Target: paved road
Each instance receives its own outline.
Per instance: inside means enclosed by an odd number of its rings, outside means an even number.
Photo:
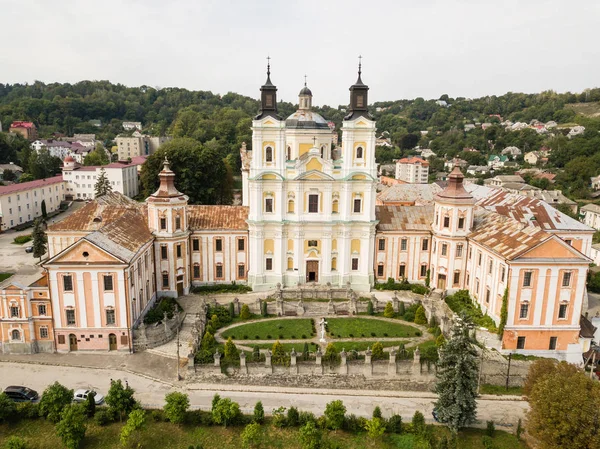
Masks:
[[[193,408],[209,409],[213,395],[217,392],[223,397],[228,397],[239,403],[243,412],[251,412],[256,402],[261,400],[267,413],[280,406],[288,407],[295,406],[300,410],[322,414],[326,404],[333,400],[342,399],[349,412],[361,416],[370,416],[374,407],[379,405],[384,415],[399,414],[406,420],[410,419],[417,409],[430,419],[435,395],[429,393],[355,390],[314,390],[309,392],[304,389],[234,385],[186,384],[177,387],[123,371],[28,364],[2,362],[0,366],[0,385],[2,389],[11,384],[25,384],[41,393],[46,386],[57,380],[71,388],[92,388],[106,395],[111,378],[126,381],[136,390],[136,398],[148,407],[162,407],[165,394],[176,389],[188,393]],[[487,397],[479,400],[479,419],[483,425],[488,420],[493,420],[499,425],[515,425],[517,420],[524,417],[524,413],[528,407],[526,402],[521,400],[493,399]]]

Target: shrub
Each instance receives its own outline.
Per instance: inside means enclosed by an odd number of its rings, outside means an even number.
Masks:
[[[367,304],[367,314],[370,315],[374,315],[374,307],[372,302],[370,300]]]
[[[423,435],[425,431],[425,422],[424,415],[419,411],[415,411],[415,412],[412,419],[412,426],[413,432],[417,435]]]
[[[224,347],[224,356],[226,361],[231,362],[235,362],[239,360],[239,352],[236,346],[233,342],[231,337],[229,337]]]
[[[250,318],[251,316],[250,310],[248,305],[243,303],[240,314],[240,318],[243,320],[246,320]]]
[[[371,332],[371,337],[376,337],[376,333],[375,332]]]
[[[369,437],[373,439],[377,439],[381,437],[386,430],[386,426],[383,420],[375,417],[370,420],[367,420],[364,427],[367,432]]]
[[[272,417],[272,422],[275,427],[282,428],[286,426],[287,422],[285,412],[286,408],[284,407],[280,407],[278,408],[273,410]]]
[[[73,399],[73,390],[69,389],[57,382],[56,382],[45,389],[39,404],[39,409],[40,415],[55,423],[61,420],[61,413],[66,406],[72,403]]]
[[[171,422],[175,424],[181,424],[185,421],[186,412],[190,405],[189,399],[187,395],[179,392],[171,392],[165,396],[165,400],[164,413],[167,419]]]
[[[235,316],[235,305],[232,301],[231,303],[230,301],[228,309],[230,318],[233,319]]]
[[[353,414],[349,414],[351,415],[346,416],[344,422],[344,430],[351,433],[357,433],[363,430],[366,420],[362,417],[358,417]]]
[[[102,409],[97,411],[94,417],[95,423],[99,426],[104,426],[108,424],[111,420],[109,414],[107,410]]]
[[[290,407],[287,412],[287,425],[291,427],[295,427],[298,426],[299,422],[299,413],[297,408],[295,407]]]
[[[267,317],[268,315],[268,305],[266,301],[261,301],[261,314],[263,317]]]
[[[261,401],[258,401],[255,405],[253,413],[253,420],[255,423],[262,424],[264,421],[264,409]]]
[[[403,316],[404,320],[405,320],[409,322],[414,322],[415,318],[415,316],[414,312],[410,311],[406,311],[404,315]]]
[[[437,348],[438,346],[438,348],[442,346],[446,343],[446,340],[443,334],[441,334],[436,338],[435,343]]]
[[[136,430],[141,429],[145,425],[146,419],[146,415],[144,410],[138,409],[132,411],[129,415],[128,419],[125,425],[121,430],[120,437],[121,444],[125,446],[129,441],[131,437]]]
[[[333,343],[329,343],[326,347],[326,348],[325,352],[323,356],[323,360],[329,363],[336,363],[338,362],[339,356],[334,344]]]
[[[425,325],[427,324],[427,320],[424,307],[421,304],[416,311],[414,320],[415,324]]]
[[[16,405],[18,415],[22,418],[32,419],[40,417],[39,410],[39,405],[35,403],[27,402],[23,402]]]
[[[336,400],[327,404],[325,410],[324,415],[326,422],[327,427],[333,430],[339,429],[343,426],[346,410],[346,408],[341,400]]]
[[[256,423],[249,423],[244,429],[241,434],[241,440],[243,445],[248,448],[255,447],[259,445],[261,440],[261,436],[262,430],[260,424]]]
[[[516,429],[516,438],[520,440],[523,430],[521,418],[519,418],[518,421]]]
[[[275,365],[285,365],[288,361],[288,357],[284,350],[283,345],[277,340],[272,347],[272,363]]]
[[[322,434],[321,430],[316,426],[314,421],[308,421],[304,426],[300,428],[299,435],[300,442],[303,449],[321,449]]]
[[[403,301],[399,301],[398,306],[398,315],[402,316],[405,314],[406,308],[405,310],[405,305]]]
[[[215,405],[213,398],[213,403],[212,416],[214,423],[221,424],[225,427],[229,424],[233,424],[238,421],[241,415],[238,403],[234,402],[227,398],[223,398],[218,400]]]
[[[490,437],[494,437],[495,431],[495,425],[493,421],[486,421],[486,435]]]
[[[77,405],[70,404],[65,406],[60,415],[60,420],[55,428],[57,436],[61,439],[64,445],[69,449],[78,449],[86,433],[85,419],[82,408]]]
[[[165,420],[165,418],[164,414],[162,410],[152,410],[150,413],[151,418],[156,422],[161,422]]]
[[[260,361],[260,350],[259,346],[254,346],[253,348],[252,359],[255,363],[256,362]]]
[[[394,414],[388,419],[387,424],[387,430],[389,433],[393,433],[398,434],[402,433],[402,419],[400,415]]]
[[[106,399],[106,403],[119,418],[120,422],[132,411],[136,405],[136,402],[133,396],[135,391],[128,385],[124,388],[120,379],[115,381],[112,381]]]
[[[213,349],[216,345],[216,341],[212,333],[211,333],[207,330],[204,335],[201,341],[201,345],[200,346],[202,350],[209,350]]]
[[[372,359],[375,360],[381,360],[385,358],[385,355],[383,346],[381,342],[376,342],[373,346],[371,350],[372,352]]]
[[[3,391],[0,395],[0,423],[5,422],[14,417],[15,413],[16,413],[17,409],[15,402],[10,399]]]
[[[382,414],[381,410],[379,406],[376,406],[373,411],[372,416],[374,418],[382,418]]]
[[[213,397],[211,403],[211,411],[214,411],[220,400],[221,399],[219,394],[217,392]]]
[[[485,449],[495,449],[495,446],[493,440],[490,436],[486,435],[485,434],[482,438],[482,444],[484,448]]]
[[[384,310],[384,317],[390,318],[394,318],[395,317],[395,313],[393,307],[392,302],[387,302],[387,303]]]
[[[24,236],[20,236],[16,237],[13,239],[15,244],[19,244],[21,245],[26,243],[32,240],[32,236],[30,235],[22,235]]]
[[[16,436],[10,436],[5,442],[3,448],[8,449],[27,449],[27,445],[25,440],[23,438]]]

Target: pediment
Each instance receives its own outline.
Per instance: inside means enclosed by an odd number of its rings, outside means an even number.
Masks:
[[[551,238],[547,239],[531,249],[520,255],[516,258],[517,260],[522,258],[527,259],[531,258],[540,259],[573,259],[573,261],[588,259],[581,252],[569,245],[558,237],[554,236]]]
[[[55,264],[86,264],[122,264],[124,261],[113,255],[107,251],[84,239],[81,239],[73,245],[67,248],[46,263],[46,265]]]
[[[294,179],[299,180],[315,180],[332,181],[335,179],[334,178],[327,174],[320,171],[315,170],[311,170],[301,174],[297,177]]]

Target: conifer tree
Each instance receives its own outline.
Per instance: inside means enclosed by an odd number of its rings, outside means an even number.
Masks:
[[[98,178],[95,185],[95,197],[97,198],[105,195],[112,192],[112,187],[108,179],[104,168],[101,168]]]
[[[40,217],[34,221],[34,229],[32,233],[32,237],[33,241],[32,245],[33,247],[33,256],[38,257],[41,262],[41,257],[46,253],[47,247],[47,237],[44,228],[43,221]]]
[[[472,324],[465,314],[461,314],[453,326],[451,338],[440,349],[440,357],[437,367],[437,382],[435,390],[438,395],[438,399],[434,405],[440,422],[446,423],[454,433],[476,421],[476,405],[478,373],[477,353],[470,339],[469,334]]]

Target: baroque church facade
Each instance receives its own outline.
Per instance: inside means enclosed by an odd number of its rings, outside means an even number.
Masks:
[[[261,91],[261,109],[253,121],[252,149],[241,147],[243,200],[242,206],[188,205],[188,197],[176,188],[176,175],[165,160],[158,190],[141,204],[115,192],[98,198],[48,228],[48,260],[43,264],[45,280],[0,287],[0,298],[16,310],[16,296],[48,298],[50,307],[40,319],[40,332],[26,330],[22,321],[26,315],[5,316],[0,308],[1,348],[32,346],[60,351],[105,350],[131,351],[133,330],[159,297],[186,295],[192,286],[219,283],[246,283],[257,291],[327,283],[366,292],[375,284],[390,278],[428,285],[446,293],[466,288],[481,310],[499,324],[506,305],[506,321],[502,350],[577,360],[589,339],[580,323],[586,292],[586,281],[593,230],[539,200],[464,182],[463,174],[456,168],[428,203],[410,206],[376,205],[375,122],[368,112],[368,87],[362,81],[359,67],[358,80],[350,88],[350,104],[342,126],[342,141],[339,147],[332,146],[333,131],[325,119],[312,110],[312,93],[306,85],[299,93],[299,110],[285,119],[278,115],[276,91],[269,72]],[[38,344],[35,340],[48,339],[53,344]]]

